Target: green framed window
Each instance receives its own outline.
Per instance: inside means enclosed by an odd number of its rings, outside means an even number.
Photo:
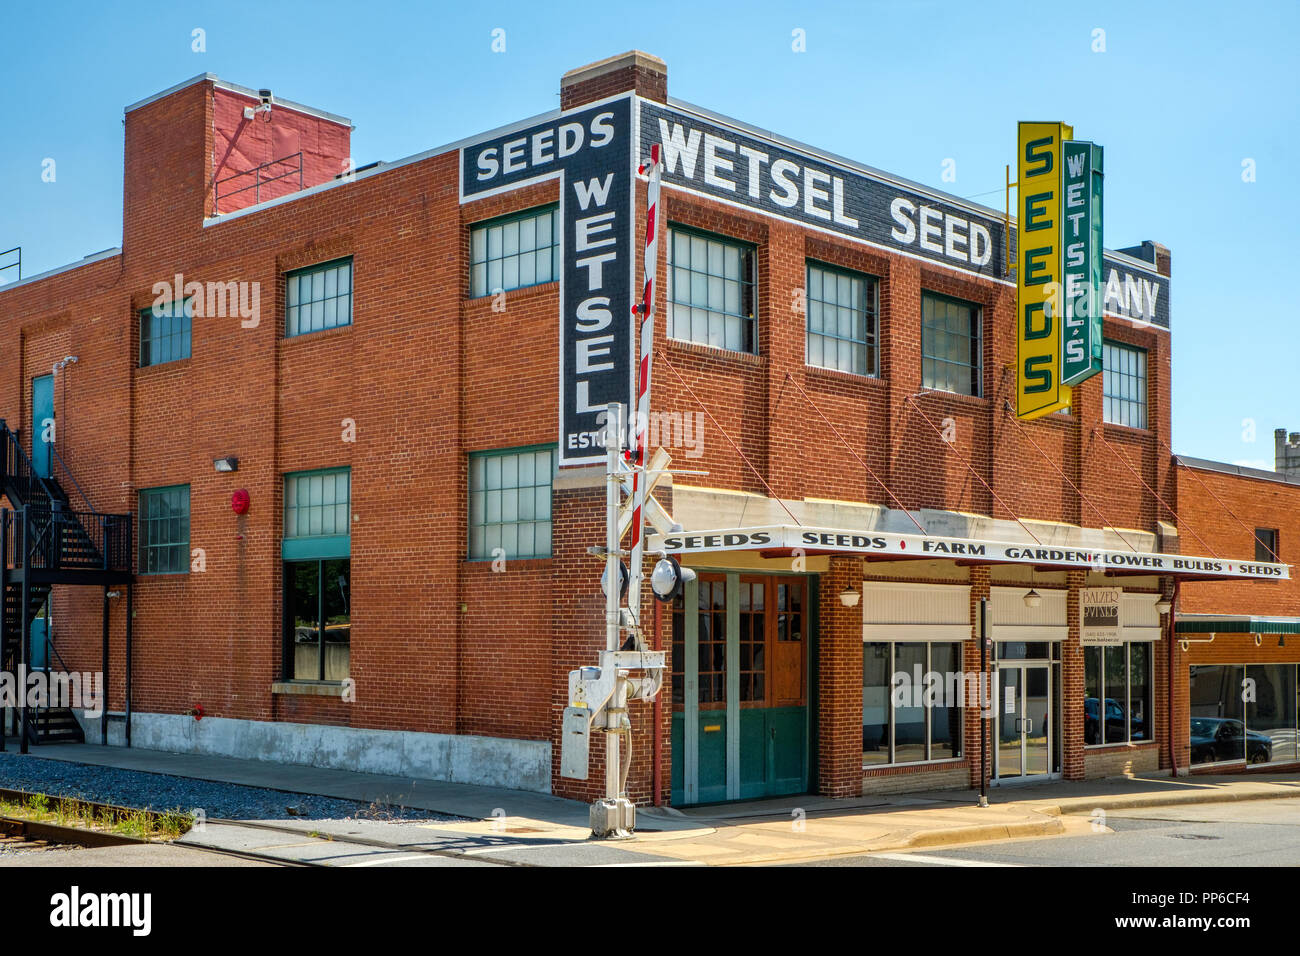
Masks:
[[[286,312],[285,335],[291,337],[352,324],[353,263],[351,258],[345,258],[286,273]]]
[[[758,345],[756,314],[756,248],[750,244],[674,225],[669,228],[669,277],[667,335],[672,338],[734,351],[757,353]]]
[[[350,493],[351,483],[349,466],[300,472],[286,473],[284,477],[284,528],[282,555],[285,560],[333,558],[350,557],[350,530],[351,516]]]
[[[477,297],[557,281],[559,277],[560,224],[557,206],[552,205],[472,225],[470,232],[471,265],[470,282],[470,296]]]
[[[140,343],[139,360],[140,368],[190,358],[193,308],[192,299],[186,299],[179,303],[173,302],[144,309],[139,312]]]
[[[190,494],[189,484],[139,490],[138,499],[139,543],[139,574],[184,574],[189,572]]]
[[[807,265],[806,294],[807,329],[806,364],[864,375],[875,375],[877,370],[877,279],[863,274],[810,261]]]
[[[284,677],[289,680],[341,681],[350,676],[350,560],[345,558],[284,562]]]
[[[556,472],[555,446],[535,446],[526,448],[471,453],[469,461],[469,559],[550,557],[552,545],[551,509],[553,480]]]
[[[981,395],[982,335],[982,309],[976,304],[930,292],[922,291],[922,387],[975,396]]]
[[[1103,344],[1103,376],[1104,422],[1139,428],[1147,428],[1147,350],[1107,340]]]

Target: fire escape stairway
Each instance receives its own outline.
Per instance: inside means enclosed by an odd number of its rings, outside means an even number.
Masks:
[[[0,664],[13,675],[25,664],[28,673],[43,672],[48,689],[61,682],[61,673],[70,673],[47,630],[36,636],[30,628],[48,609],[54,584],[105,586],[131,580],[130,515],[101,514],[92,508],[53,445],[49,446],[51,475],[42,475],[22,447],[18,434],[0,419],[0,490],[13,510],[6,510],[0,523],[0,546],[5,557],[0,572],[3,584],[3,605],[0,617]],[[84,732],[70,708],[51,700],[33,706],[26,727],[30,743],[84,742]],[[85,502],[85,510],[74,509],[68,495],[52,473],[56,464],[67,474]],[[21,644],[25,624],[33,646],[24,654]],[[44,641],[44,654],[37,653],[36,641]],[[23,695],[27,688],[16,685],[15,692]]]

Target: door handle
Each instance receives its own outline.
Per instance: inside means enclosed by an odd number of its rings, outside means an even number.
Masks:
[[[770,737],[772,741],[776,741],[776,734],[774,725],[768,729],[770,729]]]
[[[1028,736],[1028,734],[1032,734],[1033,730],[1033,725],[1032,718],[1025,718],[1025,722],[1026,726],[1025,732]]]

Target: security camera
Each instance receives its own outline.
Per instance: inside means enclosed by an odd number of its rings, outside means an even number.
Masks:
[[[244,118],[251,121],[258,113],[270,113],[274,100],[272,91],[268,89],[259,89],[258,94],[260,104],[257,108],[249,107],[245,107],[243,111]]]

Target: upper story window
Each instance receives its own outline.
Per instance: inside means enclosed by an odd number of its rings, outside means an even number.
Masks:
[[[286,311],[285,334],[289,337],[352,324],[352,258],[346,258],[290,272],[286,276]]]
[[[757,353],[756,314],[756,255],[752,245],[673,226],[669,233],[669,276],[667,333],[669,337],[735,351]]]
[[[875,375],[877,370],[877,281],[873,277],[809,261],[807,265],[806,296],[807,334],[806,364],[864,375]]]
[[[469,558],[474,559],[490,559],[500,556],[498,549],[507,559],[551,557],[551,506],[552,484],[556,466],[554,448],[542,447],[471,453],[469,463]]]
[[[508,216],[471,226],[470,297],[478,297],[559,280],[560,223],[556,205]]]
[[[342,467],[300,472],[286,473],[284,477],[284,536],[283,555],[286,560],[302,558],[346,557],[350,555],[351,491],[350,468]]]
[[[1276,563],[1280,561],[1278,547],[1278,529],[1264,528],[1256,528],[1254,532],[1255,542],[1255,561],[1260,562]]]
[[[141,574],[183,574],[189,572],[190,490],[188,485],[172,486],[140,490],[138,507],[140,548],[139,569]]]
[[[923,290],[922,297],[922,386],[975,396],[981,395],[981,360],[982,352],[981,329],[982,310],[978,305]]]
[[[174,302],[151,307],[140,311],[140,346],[139,365],[145,367],[190,358],[193,307],[192,300],[186,299],[179,303]]]
[[[1147,428],[1147,352],[1143,349],[1110,341],[1103,341],[1103,382],[1104,422],[1139,428]]]

